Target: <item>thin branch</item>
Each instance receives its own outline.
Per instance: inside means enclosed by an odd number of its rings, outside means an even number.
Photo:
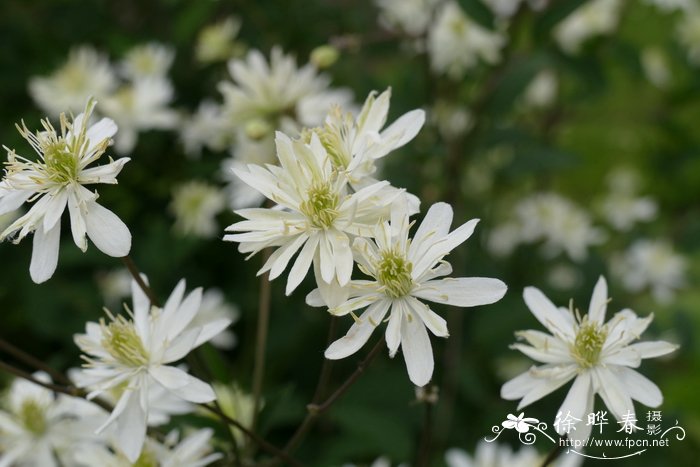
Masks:
[[[291,466],[302,467],[302,464],[294,459],[291,455],[287,453],[266,441],[252,431],[248,429],[239,422],[220,411],[217,407],[211,405],[201,404],[202,407],[215,414],[232,426],[244,433],[248,437],[266,451],[282,460]]]
[[[312,403],[315,404],[319,403],[325,394],[332,370],[333,364],[335,360],[325,359],[324,357],[317,385],[312,398]],[[335,316],[331,316],[328,332],[326,347],[327,349],[329,347],[335,338],[338,320],[340,320]]]
[[[253,415],[252,428],[256,429],[258,416],[260,410],[262,389],[265,369],[265,356],[266,352],[270,313],[271,287],[268,271],[263,274],[260,279],[259,303],[256,341],[252,382],[253,404]],[[263,251],[262,258],[263,266],[271,255],[271,250],[268,248]]]
[[[544,460],[541,467],[546,467],[553,463],[559,456],[563,452],[565,444],[561,441],[566,439],[568,435],[564,434],[559,436],[559,438],[557,443]]]
[[[0,348],[10,355],[14,357],[18,360],[38,370],[43,371],[50,375],[53,381],[67,385],[72,385],[73,383],[62,373],[56,370],[41,360],[31,355],[19,348],[4,339],[0,338]]]
[[[129,271],[134,279],[142,290],[147,296],[152,306],[160,307],[159,302],[155,295],[153,291],[150,287],[143,279],[138,268],[131,257],[128,254],[127,256],[120,258]]]

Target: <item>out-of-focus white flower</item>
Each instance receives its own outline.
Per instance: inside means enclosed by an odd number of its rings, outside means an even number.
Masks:
[[[179,120],[178,114],[172,109],[168,107],[173,97],[173,89],[171,83],[165,79],[159,78],[142,78],[128,84],[123,85],[117,92],[105,99],[100,106],[100,111],[117,122],[121,131],[115,138],[115,150],[121,154],[130,152],[136,145],[139,131],[154,129],[171,129],[177,127]]]
[[[222,161],[221,170],[222,178],[228,183],[225,189],[227,195],[230,208],[234,210],[260,206],[266,197],[260,191],[243,182],[235,175],[235,171],[245,170],[248,164],[253,164],[262,166],[277,163],[274,139],[271,135],[258,140],[248,138],[243,131],[238,131],[231,151],[233,156]]]
[[[255,410],[255,404],[252,395],[243,391],[238,385],[234,384],[229,385],[215,382],[212,385],[216,394],[218,404],[224,414],[237,421],[246,428],[250,428],[253,422]],[[240,448],[244,447],[248,439],[242,432],[234,427],[230,427],[231,432]],[[217,416],[208,411],[201,410],[200,413],[204,416],[216,419]],[[260,405],[264,405],[264,400]]]
[[[153,42],[137,46],[129,50],[120,64],[119,69],[125,78],[134,81],[147,78],[153,78],[164,79],[173,62],[175,56],[175,52],[173,48],[165,45]]]
[[[412,36],[419,36],[425,33],[431,21],[435,9],[440,0],[376,0],[375,3],[380,10],[379,19],[380,24],[390,30],[398,31],[402,31]]]
[[[654,383],[633,369],[640,366],[642,359],[658,357],[676,350],[678,346],[662,341],[631,343],[638,339],[653,319],[653,314],[641,319],[631,310],[625,309],[617,313],[606,324],[605,317],[608,300],[607,284],[602,275],[594,288],[587,315],[583,316],[571,304],[569,309],[556,307],[538,288],[526,287],[523,298],[531,312],[552,335],[533,330],[521,331],[515,334],[527,343],[517,343],[510,346],[544,365],[534,367],[504,384],[500,395],[507,400],[520,400],[518,410],[542,398],[573,379],[575,380],[558,412],[558,417],[572,417],[579,421],[567,427],[565,423],[555,423],[558,432],[580,440],[587,439],[593,426],[586,423],[586,415],[592,412],[595,394],[599,394],[614,417],[619,421],[628,414],[635,414],[633,399],[649,407],[658,407],[663,399],[662,393]]]
[[[613,256],[611,263],[611,268],[616,277],[621,281],[626,289],[631,292],[638,292],[648,288],[656,300],[661,303],[670,303],[674,298],[676,289],[682,288],[686,283],[685,274],[687,267],[687,262],[682,256],[675,252],[671,244],[663,240],[656,240],[642,239],[637,241],[622,255]]]
[[[651,221],[657,214],[657,203],[650,197],[642,197],[637,195],[640,183],[639,174],[632,169],[621,167],[612,171],[607,178],[607,184],[610,192],[601,200],[599,209],[601,213],[614,229],[621,231],[628,231],[638,222]]]
[[[121,301],[131,293],[131,283],[132,277],[127,269],[114,269],[116,270],[100,272],[97,276],[97,283],[103,298],[108,307],[112,307],[121,303]]]
[[[510,220],[502,226],[494,230],[489,241],[489,246],[494,254],[510,254],[518,243],[529,243],[544,241],[543,249],[546,256],[554,256],[563,251],[574,261],[580,261],[586,258],[589,246],[601,243],[605,238],[603,231],[593,226],[589,214],[569,200],[559,195],[552,193],[538,193],[519,202],[514,209],[516,214],[516,220]]]
[[[542,464],[546,456],[539,454],[537,450],[530,446],[521,447],[518,451],[514,451],[508,446],[493,442],[489,443],[483,440],[478,443],[473,457],[461,449],[452,448],[447,450],[445,454],[445,461],[448,467],[534,467]],[[556,467],[576,467],[582,464],[583,457],[577,455],[565,453],[549,465]]]
[[[676,29],[676,35],[681,45],[687,49],[688,61],[694,65],[700,65],[700,8],[694,8],[682,14],[684,15],[677,24]]]
[[[695,2],[695,0],[645,0],[645,3],[650,4],[655,6],[661,10],[668,13],[679,10],[682,11],[690,11],[697,10],[698,5]]]
[[[237,46],[235,40],[241,26],[241,21],[235,17],[228,17],[219,22],[205,27],[200,33],[197,40],[195,51],[195,55],[197,60],[204,63],[208,63],[228,60],[235,54]]]
[[[452,250],[470,237],[478,221],[473,219],[450,232],[453,214],[451,206],[445,203],[436,203],[430,208],[412,240],[408,238],[410,225],[405,203],[397,203],[392,207],[391,221],[380,224],[376,229],[374,241],[356,237],[353,248],[358,266],[371,279],[350,281],[344,300],[335,299],[336,305],[323,297],[320,289],[316,289],[307,296],[307,303],[312,306],[329,306],[329,313],[338,316],[351,314],[355,322],[345,336],[332,343],[325,352],[325,357],[334,360],[344,358],[355,353],[366,343],[374,329],[382,323],[389,311],[386,340],[390,356],[394,357],[401,345],[409,377],[412,383],[418,386],[425,386],[431,380],[434,364],[432,349],[427,329],[440,338],[449,336],[446,321],[420,300],[462,307],[469,307],[493,303],[501,299],[506,291],[506,285],[498,279],[484,278],[438,278],[451,273],[452,268],[443,258]],[[367,308],[358,318],[353,311]]]
[[[593,0],[586,2],[555,27],[554,36],[562,49],[568,53],[578,53],[583,43],[592,37],[611,34],[617,27],[621,10],[623,4],[622,0]]]
[[[568,290],[572,289],[581,282],[581,275],[578,269],[569,264],[561,263],[555,265],[548,271],[547,276],[548,283],[554,288],[561,290]]]
[[[667,89],[671,83],[672,75],[667,59],[662,49],[658,47],[648,47],[641,51],[640,59],[644,73],[649,81],[655,86],[661,89]]]
[[[437,126],[443,138],[450,140],[457,138],[463,135],[472,128],[474,121],[472,114],[467,108],[459,106],[454,103],[443,100],[438,100],[430,111],[431,119]]]
[[[312,133],[309,145],[298,140],[294,141],[279,131],[276,138],[276,147],[280,165],[263,167],[250,164],[246,170],[233,170],[241,180],[262,193],[281,208],[252,208],[235,211],[245,219],[228,227],[226,232],[243,232],[225,235],[224,240],[238,242],[240,252],[254,254],[267,247],[278,247],[258,273],[270,272],[270,280],[278,277],[287,267],[292,257],[301,250],[289,273],[286,290],[288,296],[301,282],[314,262],[317,284],[322,288],[336,281],[342,287],[349,282],[353,267],[353,261],[349,236],[370,236],[392,199],[378,194],[389,182],[379,182],[348,195],[346,188],[349,179],[334,169],[331,159],[316,133]]]
[[[32,97],[42,110],[52,117],[57,117],[61,112],[76,113],[83,109],[86,101],[91,97],[100,100],[112,93],[117,84],[117,78],[106,57],[100,54],[90,46],[82,46],[71,49],[66,63],[47,77],[32,77],[29,82],[29,90]]]
[[[459,79],[470,69],[475,67],[481,59],[489,64],[494,64],[500,61],[500,51],[507,40],[500,34],[486,29],[470,19],[464,12],[458,4],[453,1],[448,1],[439,10],[435,21],[430,28],[428,38],[428,51],[433,71],[437,73],[444,73],[454,79]]]
[[[99,416],[103,413],[100,408],[89,402],[63,395],[54,395],[50,390],[25,380],[18,379],[13,381],[5,397],[3,406],[0,410],[0,465],[23,467],[39,466],[44,467],[57,467],[63,465],[75,465],[74,448],[82,444],[97,442],[93,432],[99,422]],[[51,383],[50,378],[45,373],[36,373],[35,377],[42,382]]]
[[[423,126],[425,119],[425,112],[420,109],[413,110],[403,115],[382,131],[388,115],[391,91],[388,89],[377,97],[375,91],[369,94],[359,114],[356,118],[350,113],[344,113],[340,107],[334,106],[326,119],[324,126],[310,130],[303,137],[308,140],[311,133],[317,134],[329,157],[334,168],[345,175],[353,189],[357,191],[378,182],[373,176],[377,170],[377,162],[394,150],[403,146],[413,139]],[[419,211],[420,200],[412,194],[406,194],[409,201],[409,212],[413,214]],[[397,189],[387,185],[377,196],[395,197]]]
[[[169,392],[186,401],[197,403],[209,402],[216,399],[212,387],[171,364],[182,359],[193,349],[207,341],[231,324],[228,319],[217,320],[200,327],[187,327],[198,313],[201,302],[201,289],[197,289],[185,297],[185,281],[181,279],[162,309],[150,305],[149,300],[136,283],[132,281],[133,309],[130,318],[110,315],[110,322],[86,323],[86,334],[74,336],[75,341],[82,351],[87,362],[81,372],[78,383],[80,387],[87,387],[90,391],[88,399],[117,389],[120,395],[113,411],[105,423],[98,429],[98,433],[116,422],[115,443],[130,461],[135,462],[138,458],[146,438],[146,429],[150,408],[149,392],[153,386],[161,386]]]
[[[200,157],[202,148],[205,147],[213,151],[224,151],[231,143],[233,128],[231,124],[223,117],[221,106],[209,100],[204,100],[198,107],[195,113],[190,116],[181,120],[180,132],[180,136],[183,143],[186,155],[193,157]]]
[[[194,431],[178,443],[179,434],[176,430],[170,431],[162,443],[152,438],[147,438],[143,448],[135,462],[131,461],[119,451],[118,445],[110,449],[105,446],[87,446],[78,449],[76,466],[85,467],[92,467],[96,466],[105,467],[203,467],[223,457],[221,453],[212,453],[211,440],[213,433],[212,429],[206,428]]]
[[[17,243],[30,233],[34,232],[32,257],[30,267],[30,274],[35,283],[44,282],[52,276],[57,266],[62,214],[67,206],[69,211],[74,242],[84,252],[88,248],[87,237],[105,254],[115,257],[123,257],[129,253],[131,245],[131,235],[126,225],[113,213],[96,202],[98,194],[89,190],[83,185],[100,183],[117,184],[117,176],[129,158],[122,158],[97,167],[87,168],[104,154],[117,130],[115,123],[106,118],[88,127],[88,123],[96,102],[90,99],[83,113],[70,122],[64,113],[60,115],[61,133],[57,133],[47,120],[42,121],[44,131],[31,133],[24,123],[18,128],[21,135],[28,141],[40,158],[36,161],[31,161],[6,148],[8,153],[4,178],[0,183],[0,215],[16,210],[27,201],[35,201],[28,212],[15,221],[0,234],[0,241],[10,237]]]
[[[226,81],[219,83],[219,88],[224,98],[223,113],[232,125],[247,130],[251,138],[262,138],[278,129],[295,128],[298,132],[302,126],[311,127],[320,125],[333,104],[342,106],[350,103],[352,97],[349,91],[328,89],[329,79],[323,75],[319,75],[314,67],[308,64],[298,69],[293,56],[285,55],[280,48],[273,48],[268,62],[258,50],[251,50],[244,60],[230,60],[228,66],[233,81]]]
[[[544,108],[550,106],[556,99],[558,91],[558,78],[554,71],[549,69],[541,71],[534,77],[525,90],[523,95],[526,105],[537,108]]]
[[[201,181],[192,180],[175,187],[170,207],[176,219],[174,228],[183,235],[191,235],[204,238],[212,238],[219,229],[215,219],[216,215],[225,208],[226,202],[224,194],[220,188]]]
[[[514,15],[524,0],[483,0],[483,3],[490,8],[495,15],[501,18],[509,18]]]
[[[234,305],[225,301],[225,297],[220,289],[212,288],[205,291],[203,295],[199,313],[195,317],[190,324],[190,327],[195,327],[202,326],[210,322],[222,319],[228,319],[232,325],[236,323],[240,316],[240,310]],[[216,347],[223,349],[231,349],[236,345],[237,341],[236,337],[232,330],[229,328],[214,336],[209,342]]]

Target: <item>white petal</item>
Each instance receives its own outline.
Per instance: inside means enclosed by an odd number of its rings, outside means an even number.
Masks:
[[[408,307],[410,312],[414,312],[423,322],[428,329],[435,335],[439,337],[448,337],[449,333],[445,319],[438,315],[426,305],[413,297],[407,297],[405,303]]]
[[[604,324],[608,298],[608,290],[606,281],[604,277],[601,275],[594,288],[588,311],[588,319],[600,325]]]
[[[404,313],[401,301],[395,301],[392,306],[392,309],[386,331],[385,336],[390,357],[394,357],[401,342],[401,323],[403,319],[403,313]]]
[[[57,266],[60,240],[60,235],[61,225],[58,221],[53,228],[48,232],[44,232],[43,225],[38,226],[37,230],[34,232],[33,247],[30,266],[30,275],[33,281],[38,284],[46,281],[51,278],[55,271]]]
[[[501,389],[500,394],[501,398],[508,400],[515,400],[520,399],[523,397],[534,388],[540,384],[541,379],[534,377],[530,371],[526,371],[504,383]]]
[[[202,299],[202,288],[200,287],[192,291],[182,302],[178,308],[176,314],[172,316],[172,320],[168,325],[168,331],[166,335],[166,339],[171,340],[175,338],[179,333],[189,325],[196,315],[200,308]]]
[[[294,264],[289,272],[288,279],[286,286],[285,294],[290,295],[299,285],[307,274],[310,266],[315,256],[319,240],[317,235],[313,235],[307,240],[296,259]]]
[[[257,274],[260,275],[269,270],[270,272],[269,279],[272,280],[278,277],[286,268],[290,260],[302,245],[308,238],[305,234],[301,234],[294,238],[289,238],[287,243],[281,246],[271,254],[266,262]]]
[[[523,294],[526,304],[535,317],[548,329],[554,334],[566,341],[573,341],[574,337],[573,328],[570,321],[565,318],[565,312],[558,309],[554,305],[539,289],[532,287],[526,287]]]
[[[46,207],[46,211],[43,222],[44,230],[48,231],[55,226],[55,225],[60,219],[65,209],[68,198],[68,194],[66,189],[62,189],[50,196],[49,201]]]
[[[621,420],[628,412],[634,413],[634,407],[631,398],[629,394],[622,385],[618,377],[618,373],[611,370],[600,366],[593,369],[596,380],[596,388],[601,396],[605,404],[617,420]]]
[[[680,346],[663,341],[649,341],[647,342],[641,342],[629,345],[631,346],[628,347],[633,349],[639,353],[642,359],[653,358],[668,354],[678,349]]]
[[[30,197],[35,193],[30,190],[16,190],[4,189],[1,181],[0,184],[0,215],[4,215],[17,209]]]
[[[575,379],[564,401],[559,409],[562,418],[569,416],[582,420],[573,426],[577,429],[581,426],[585,425],[587,421],[585,411],[590,395],[593,391],[591,385],[591,376],[588,371],[584,371]],[[566,428],[562,423],[557,430],[560,435],[567,432]]]
[[[646,406],[654,408],[660,406],[663,401],[663,396],[657,385],[641,374],[634,370],[623,367],[619,367],[617,373],[622,384],[631,398],[638,401]]]
[[[630,346],[624,346],[626,347],[617,348],[611,352],[603,352],[603,360],[606,365],[608,364],[621,365],[631,367],[638,367],[641,363],[641,356],[637,350]]]
[[[85,206],[86,200],[82,197],[80,189],[77,191],[71,191],[67,200],[71,224],[71,230],[74,242],[84,253],[87,249],[88,245],[86,235],[87,235],[86,218]]]
[[[136,462],[140,454],[145,441],[147,425],[147,415],[141,405],[139,397],[135,393],[129,400],[124,410],[117,420],[116,443],[119,448],[131,463]]]
[[[342,286],[347,285],[351,277],[354,263],[349,241],[347,235],[339,231],[332,231],[328,233],[328,238],[331,244],[336,265],[336,272],[338,283]]]
[[[425,283],[411,293],[414,296],[422,298],[434,302],[463,307],[469,307],[494,303],[502,298],[507,290],[507,286],[501,281],[497,279],[487,278],[445,278],[445,279],[429,281]]]
[[[106,118],[102,118],[102,119],[88,128],[86,132],[86,136],[90,143],[89,142],[88,152],[92,151],[95,147],[105,139],[112,138],[117,132],[117,125],[112,119]]]
[[[326,350],[324,354],[327,359],[335,360],[344,358],[356,352],[366,343],[374,329],[383,319],[391,303],[389,300],[383,300],[373,304],[363,313],[358,321],[353,324],[346,335],[332,343]]]
[[[196,403],[205,403],[216,399],[216,395],[210,385],[196,378],[177,368],[169,366],[154,366],[149,369],[149,374],[159,383],[164,387],[176,395],[185,400]]]
[[[87,214],[86,218],[87,234],[91,240],[99,250],[108,255],[114,257],[123,257],[128,255],[131,247],[131,235],[128,228],[114,213],[91,200],[87,205]]]
[[[335,309],[348,300],[350,290],[349,286],[342,287],[334,277],[330,283],[326,283],[321,277],[318,264],[318,255],[316,255],[314,262],[314,269],[317,287],[326,306],[330,309]]]
[[[432,349],[428,333],[425,326],[421,320],[415,319],[410,320],[405,316],[401,324],[401,347],[405,360],[409,378],[413,384],[420,387],[425,386],[431,379],[434,367],[434,362]]]

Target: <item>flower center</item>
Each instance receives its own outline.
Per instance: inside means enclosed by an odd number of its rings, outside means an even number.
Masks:
[[[23,401],[18,414],[22,424],[28,431],[38,436],[43,434],[47,427],[45,415],[43,407],[36,401],[32,399],[27,399]]]
[[[572,349],[572,354],[581,368],[590,368],[596,365],[599,361],[601,352],[607,336],[607,332],[605,328],[601,328],[597,324],[589,322],[586,320],[580,324]]]
[[[401,297],[406,295],[412,290],[413,284],[413,280],[411,276],[412,268],[412,263],[406,260],[406,258],[395,250],[391,249],[380,252],[381,258],[376,265],[377,279],[385,288],[385,293],[393,298]]]
[[[69,149],[62,138],[55,141],[48,142],[43,149],[44,158],[49,179],[58,184],[67,184],[76,180],[78,176],[78,162],[76,157]]]
[[[123,316],[118,316],[113,322],[108,325],[102,323],[103,333],[102,345],[109,354],[121,363],[128,366],[137,367],[146,365],[150,359],[144,347],[141,339],[138,335],[132,322],[127,321]]]
[[[140,456],[133,465],[133,467],[157,467],[160,465],[156,456],[152,451],[144,447],[141,452]]]
[[[307,200],[302,203],[300,207],[301,210],[311,222],[314,227],[326,229],[332,225],[338,215],[339,195],[333,191],[329,181],[324,183],[312,185],[307,192]]]

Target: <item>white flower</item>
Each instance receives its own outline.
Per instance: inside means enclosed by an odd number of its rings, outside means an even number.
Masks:
[[[188,118],[181,120],[180,135],[187,156],[196,157],[201,155],[202,148],[205,147],[213,151],[222,151],[230,145],[230,141],[232,128],[224,117],[220,106],[214,102],[205,100],[199,104],[196,112]]]
[[[541,291],[533,287],[527,287],[524,292],[525,302],[533,314],[552,334],[531,330],[518,332],[517,336],[528,343],[514,343],[512,347],[544,365],[536,366],[504,384],[501,390],[501,397],[510,400],[520,399],[518,410],[538,400],[574,379],[573,383],[558,413],[563,417],[570,416],[582,421],[575,424],[568,436],[576,439],[587,439],[590,434],[591,426],[586,424],[586,416],[593,411],[594,396],[598,393],[614,417],[620,421],[628,413],[635,414],[632,399],[650,407],[658,407],[664,398],[655,384],[632,368],[638,368],[642,359],[658,357],[674,351],[678,346],[662,341],[630,343],[638,339],[653,319],[653,315],[641,319],[630,309],[623,309],[605,324],[605,317],[608,300],[607,282],[601,276],[594,288],[587,315],[581,317],[577,310],[556,307]],[[560,435],[566,431],[564,424],[559,424],[557,428]]]
[[[120,397],[107,421],[98,429],[98,433],[116,422],[116,443],[130,461],[136,461],[144,443],[149,412],[149,391],[152,386],[161,386],[173,394],[188,402],[203,403],[215,400],[215,394],[210,386],[171,364],[183,358],[193,349],[209,340],[228,326],[231,321],[223,319],[193,328],[188,326],[198,312],[201,301],[201,289],[197,289],[185,297],[185,281],[181,279],[162,309],[150,306],[148,299],[135,282],[132,283],[133,305],[133,315],[130,320],[122,316],[110,316],[110,322],[86,323],[86,334],[75,335],[75,342],[85,354],[84,358],[87,362],[82,371],[80,386],[90,388],[89,398],[114,390],[121,391]]]
[[[73,459],[73,450],[78,444],[97,442],[92,432],[96,426],[95,422],[102,411],[92,403],[63,395],[55,395],[50,390],[28,381],[18,379],[13,381],[5,398],[5,406],[0,412],[0,465],[5,466],[30,467],[34,466],[49,467],[56,467],[69,464]],[[33,375],[40,381],[50,383],[49,377],[43,373],[37,373]]]
[[[537,450],[530,446],[521,447],[518,451],[512,451],[508,445],[504,445],[494,442],[487,442],[482,440],[477,445],[475,453],[472,457],[461,449],[452,448],[447,450],[445,454],[445,460],[448,467],[532,467],[541,465],[546,456],[539,454]],[[549,465],[553,467],[575,467],[581,465],[583,458],[577,455],[565,453]]]
[[[644,73],[649,81],[655,86],[660,89],[667,89],[673,80],[673,75],[667,58],[662,48],[654,46],[644,48],[641,52],[640,59]]]
[[[245,60],[229,60],[228,67],[233,81],[226,81],[219,83],[219,88],[224,98],[224,114],[233,126],[255,131],[256,136],[263,137],[267,128],[268,135],[277,129],[286,129],[284,125],[299,130],[301,126],[311,127],[321,124],[331,105],[346,105],[352,100],[349,91],[328,89],[329,80],[326,76],[320,75],[310,63],[298,69],[293,57],[286,55],[278,48],[272,48],[269,64],[260,51],[251,50]]]
[[[63,112],[79,112],[83,107],[87,99],[92,96],[99,101],[111,93],[117,85],[117,78],[109,63],[108,59],[89,46],[81,46],[71,50],[66,63],[60,68],[47,77],[32,77],[29,82],[29,90],[32,97],[42,110],[52,117],[56,117]]]
[[[228,319],[233,325],[237,322],[240,316],[240,310],[236,306],[225,301],[225,298],[220,289],[212,288],[204,292],[199,312],[188,326],[193,327],[202,326],[210,322],[222,319]],[[209,342],[214,346],[223,349],[231,349],[236,345],[237,339],[234,333],[230,329],[226,329],[212,338]]]
[[[440,9],[434,22],[429,31],[428,42],[428,50],[432,69],[437,73],[444,73],[454,79],[459,79],[469,70],[476,67],[481,59],[489,64],[494,64],[500,61],[500,49],[505,45],[505,38],[500,34],[484,28],[469,18],[455,1],[448,1]]]
[[[21,135],[28,141],[39,156],[39,160],[31,161],[6,148],[8,155],[4,177],[0,184],[0,215],[15,210],[27,201],[35,201],[27,213],[15,221],[0,234],[0,241],[10,237],[17,243],[28,234],[34,232],[33,247],[30,274],[35,283],[46,282],[53,274],[57,265],[61,226],[60,218],[67,205],[69,211],[74,242],[82,251],[86,251],[88,245],[86,235],[105,254],[115,257],[122,257],[128,255],[131,244],[131,235],[125,224],[113,213],[97,203],[98,194],[89,190],[83,185],[100,183],[117,184],[116,177],[129,158],[122,158],[97,167],[87,168],[104,154],[118,128],[111,119],[103,119],[88,127],[89,119],[96,102],[90,99],[85,110],[71,124],[63,113],[61,117],[61,134],[57,133],[48,121],[41,121],[45,131],[32,134],[24,124],[18,128]]]
[[[554,36],[562,49],[568,53],[577,53],[585,41],[594,36],[611,34],[617,26],[621,10],[623,4],[622,0],[592,0],[585,3],[576,10],[555,27]]]
[[[199,181],[194,180],[182,184],[175,187],[170,208],[176,218],[175,229],[183,235],[191,235],[204,238],[211,238],[219,230],[215,218],[226,206],[226,201],[222,190],[215,186]]]
[[[558,79],[556,74],[551,69],[546,69],[537,74],[528,85],[523,95],[525,103],[536,108],[545,108],[551,105],[556,98],[558,90]]]
[[[700,65],[700,8],[693,8],[683,14],[681,19],[677,24],[676,29],[676,33],[679,43],[687,49],[688,60],[694,65]]]
[[[650,4],[655,6],[664,12],[670,13],[676,10],[683,11],[692,11],[697,9],[697,3],[693,0],[645,0],[645,3]]]
[[[632,194],[616,191],[611,191],[602,201],[600,207],[602,214],[611,226],[618,231],[629,231],[637,222],[653,220],[656,216],[657,212],[657,204],[653,198],[649,197],[638,197]]]
[[[397,30],[405,32],[412,36],[419,36],[425,33],[430,23],[434,11],[439,2],[438,0],[374,0],[380,11],[379,22],[385,27],[390,30]]]
[[[131,290],[131,285],[132,275],[124,268],[107,271],[100,271],[97,275],[96,280],[101,294],[104,301],[109,307],[120,304],[124,298],[130,294]]]
[[[223,240],[239,242],[239,252],[254,254],[267,247],[278,247],[258,273],[270,272],[270,280],[278,277],[286,268],[292,257],[301,250],[289,273],[286,290],[287,296],[301,283],[313,262],[318,271],[316,277],[320,288],[335,281],[342,287],[349,282],[353,266],[349,235],[369,236],[385,209],[394,199],[376,196],[389,182],[378,182],[351,194],[346,193],[347,178],[336,172],[329,156],[315,133],[311,135],[310,145],[291,139],[278,131],[276,139],[277,153],[281,167],[269,165],[265,168],[255,165],[248,165],[247,170],[233,170],[240,179],[266,196],[281,207],[271,209],[257,208],[243,209],[236,212],[246,219],[227,227],[226,232],[244,232],[226,235]]]
[[[325,352],[326,358],[334,360],[344,358],[358,351],[368,340],[372,332],[384,319],[389,311],[386,341],[392,358],[401,345],[410,380],[417,386],[424,386],[431,379],[434,364],[432,350],[426,327],[436,336],[448,337],[447,323],[420,300],[462,307],[469,307],[497,302],[505,294],[506,286],[501,280],[487,278],[438,278],[451,273],[451,266],[443,260],[444,256],[471,236],[479,219],[473,219],[449,233],[453,215],[452,207],[445,203],[436,203],[430,208],[413,239],[409,239],[409,218],[403,203],[398,203],[392,207],[391,220],[377,226],[374,242],[361,238],[355,239],[353,247],[358,267],[372,279],[350,281],[349,295],[343,303],[333,306],[321,296],[319,289],[312,291],[306,299],[311,306],[331,305],[329,312],[335,315],[352,314],[355,322],[345,336],[332,343]],[[353,311],[368,307],[358,319]]]
[[[205,27],[199,34],[196,45],[195,52],[196,59],[203,63],[207,63],[228,60],[236,52],[236,44],[234,41],[241,27],[241,21],[235,17],[229,17],[217,23]]]
[[[403,146],[414,138],[425,122],[425,111],[417,109],[403,115],[382,131],[388,115],[391,90],[387,89],[376,98],[376,91],[369,94],[359,114],[356,118],[350,113],[344,113],[339,106],[334,106],[328,115],[323,127],[310,130],[318,135],[332,162],[334,168],[344,173],[353,189],[358,190],[378,182],[372,175],[377,171],[376,162],[394,150]],[[413,195],[408,195],[411,214],[418,212],[420,201]],[[397,189],[387,185],[379,195],[394,196]]]
[[[256,140],[247,137],[243,131],[238,131],[231,151],[233,156],[222,161],[221,170],[222,178],[228,183],[225,189],[229,205],[232,210],[260,206],[265,199],[264,195],[254,187],[242,182],[235,174],[236,171],[246,170],[247,164],[264,165],[277,163],[277,158],[275,154],[275,141],[272,135]]]
[[[173,91],[171,83],[165,79],[157,77],[148,77],[139,79],[123,86],[103,101],[100,107],[101,112],[116,121],[120,128],[120,132],[115,139],[115,150],[121,154],[129,152],[136,146],[139,131],[154,129],[173,129],[178,125],[179,117],[175,111],[168,107],[173,97]]]
[[[686,283],[685,274],[688,266],[687,262],[682,256],[675,252],[671,244],[663,240],[640,239],[633,243],[631,247],[621,256],[613,256],[611,265],[613,273],[617,276],[627,290],[633,292],[639,292],[649,287],[655,300],[661,303],[668,303],[673,300],[676,289],[683,287]]]
[[[123,76],[130,80],[134,81],[147,78],[157,78],[161,79],[165,78],[168,71],[174,60],[175,52],[173,48],[165,45],[153,42],[137,46],[129,50],[126,54],[120,65],[120,70]]]
[[[244,427],[248,428],[252,427],[255,411],[255,403],[252,395],[243,391],[238,385],[234,384],[228,385],[214,382],[213,386],[217,399],[218,404],[224,414],[240,423]],[[240,430],[230,425],[229,428],[239,447],[244,447],[248,439]],[[200,410],[201,415],[214,419],[218,419],[216,415],[201,408]],[[261,401],[261,406],[264,406],[264,401]]]
[[[87,467],[129,467],[140,466],[149,467],[153,466],[164,467],[200,467],[208,465],[224,456],[219,453],[212,453],[211,440],[213,432],[210,428],[204,428],[193,432],[178,443],[179,433],[175,430],[168,433],[162,443],[152,438],[147,438],[143,449],[135,462],[128,459],[124,454],[120,453],[118,447],[109,450],[106,446],[85,446],[79,449],[77,455],[77,461],[75,465]]]
[[[453,140],[464,134],[472,128],[474,124],[474,118],[469,109],[461,106],[457,103],[444,100],[437,100],[430,112],[432,122],[436,124],[443,138],[449,140]]]

